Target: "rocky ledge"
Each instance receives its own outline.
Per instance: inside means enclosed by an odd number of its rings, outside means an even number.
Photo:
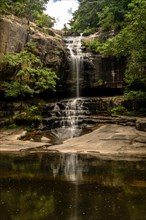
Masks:
[[[90,154],[98,157],[119,159],[120,158],[124,159],[131,158],[146,158],[146,133],[142,131],[138,131],[135,127],[118,125],[114,124],[107,124],[105,125],[100,125],[94,130],[90,133],[75,138],[69,139],[60,144],[53,145],[49,142],[49,138],[42,137],[41,142],[35,142],[31,140],[24,141],[20,140],[20,137],[25,136],[25,131],[21,129],[9,130],[1,130],[0,135],[0,149],[1,153],[4,152],[19,152],[23,151],[32,152],[36,151],[39,152],[49,152],[72,153],[77,153]]]

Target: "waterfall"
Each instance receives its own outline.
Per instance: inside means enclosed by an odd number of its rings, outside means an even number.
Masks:
[[[70,36],[65,38],[65,40],[70,59],[70,66],[71,76],[74,83],[75,81],[76,91],[76,98],[68,101],[65,108],[61,123],[62,123],[62,127],[65,128],[67,133],[70,132],[69,137],[72,138],[80,135],[76,134],[81,132],[81,129],[79,129],[78,118],[79,115],[82,114],[82,107],[79,103],[78,100],[80,96],[80,75],[83,68],[83,55],[81,47],[82,45],[81,39],[82,41],[82,34],[79,35],[81,36],[74,36],[76,37]]]
[[[79,124],[80,120],[79,117],[84,114],[85,111],[83,111],[83,104],[81,100],[76,98],[77,99],[71,99],[66,102],[66,106],[64,111],[63,112],[62,120],[61,121],[61,126],[66,129],[66,135],[67,133],[69,137],[72,138],[76,136],[79,136],[82,130],[82,129],[79,128]]]
[[[63,141],[67,139],[77,137],[81,135],[85,130],[85,125],[84,120],[88,114],[89,115],[90,115],[90,111],[89,110],[87,105],[86,107],[86,100],[83,98],[77,98],[73,99],[74,98],[70,99],[62,100],[56,103],[52,103],[49,107],[48,105],[50,119],[49,119],[51,126],[50,128],[54,134]],[[48,123],[48,118],[47,121]]]
[[[69,51],[70,56],[71,70],[71,74],[73,78],[73,79],[76,83],[76,96],[77,98],[80,97],[80,74],[82,70],[83,66],[83,55],[81,47],[82,45],[82,41],[81,43],[82,37],[82,33],[80,36],[72,37],[66,37],[65,41],[66,41],[67,48]]]

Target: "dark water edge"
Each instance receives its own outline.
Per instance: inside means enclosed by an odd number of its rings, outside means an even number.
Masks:
[[[0,153],[0,219],[3,220],[81,220],[117,220],[142,220],[146,219],[146,160],[126,161],[101,160],[89,155],[45,153],[35,153],[27,154],[23,153],[13,154]]]

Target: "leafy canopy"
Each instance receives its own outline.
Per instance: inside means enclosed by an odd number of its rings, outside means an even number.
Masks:
[[[120,32],[120,33],[113,38],[109,39],[103,46],[102,51],[105,54],[110,55],[114,55],[119,57],[122,56],[127,56],[128,61],[125,76],[125,81],[127,85],[126,92],[128,92],[132,90],[141,90],[146,92],[146,1],[144,0],[133,0],[129,5],[129,11],[126,13],[125,18],[125,26]]]
[[[128,9],[128,3],[132,1],[128,0],[119,0],[121,1],[113,0],[81,0],[80,2],[79,9],[73,14],[73,18],[70,23],[72,32],[84,33],[85,35],[93,33],[97,31],[100,26],[104,30],[120,29],[122,25],[122,21],[124,20],[124,15],[125,13]]]
[[[38,94],[48,89],[55,90],[56,82],[58,78],[55,73],[55,72],[48,68],[43,66],[42,62],[41,62],[40,58],[39,58],[30,52],[29,52],[25,50],[19,53],[15,54],[6,54],[4,58],[3,57],[3,62],[12,67],[15,69],[15,78],[10,82],[5,82],[4,81],[3,86],[5,89],[6,96],[10,96],[15,97],[21,96],[23,97],[29,94],[31,95]]]
[[[1,0],[0,3],[0,14],[11,14],[15,15],[19,17],[24,17],[28,19],[30,21],[36,22],[39,26],[44,27],[52,27],[54,24],[54,19],[52,18],[48,15],[44,13],[44,11],[49,0],[15,0],[17,1],[11,0]]]
[[[81,31],[85,33],[88,28],[86,21],[89,11],[92,6],[90,5],[96,4],[96,9],[97,15],[95,24],[92,26],[89,25],[90,29],[97,26],[96,32],[99,31],[100,33],[106,31],[114,33],[113,37],[105,38],[103,43],[103,38],[97,38],[84,41],[84,45],[89,48],[93,51],[100,54],[108,56],[115,56],[118,58],[122,57],[126,57],[127,63],[125,74],[125,97],[129,99],[141,99],[146,98],[146,0],[123,0],[119,1],[113,0],[105,1],[107,0],[102,0],[90,1],[82,0],[80,6],[79,10],[74,15],[72,23],[72,31],[76,31],[80,27],[79,32]],[[87,13],[82,13],[82,20],[79,20],[81,13],[86,6]],[[83,22],[84,25],[83,16],[86,18],[85,21],[86,25],[84,26],[79,22]]]

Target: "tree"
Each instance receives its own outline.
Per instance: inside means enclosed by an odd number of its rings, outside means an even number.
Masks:
[[[28,95],[34,96],[35,94],[39,94],[44,91],[48,89],[55,90],[56,82],[58,78],[55,73],[55,72],[48,68],[43,66],[43,65],[39,57],[36,56],[30,52],[29,52],[25,50],[19,53],[15,54],[6,54],[4,58],[3,57],[3,62],[12,67],[15,69],[15,75],[13,80],[8,82],[4,82],[3,85],[4,90],[5,88],[5,92],[6,96],[15,97],[21,97],[21,99]]]
[[[47,27],[51,28],[54,24],[55,20],[48,15],[43,13],[36,13],[36,21],[35,19],[36,24],[40,27]]]
[[[90,0],[92,1],[84,0],[83,2],[83,0],[80,2],[79,9],[73,14],[73,18],[70,23],[71,27],[71,29],[73,32],[84,33],[82,32],[87,32],[91,33],[93,28],[94,28],[94,33],[96,28],[97,31],[98,24],[98,20],[99,22],[97,11],[101,10],[101,4],[99,0],[97,1]]]
[[[125,16],[125,24],[124,28],[120,31],[120,33],[113,38],[110,38],[103,46],[102,50],[104,54],[109,55],[114,55],[119,57],[122,56],[126,56],[127,58],[127,66],[125,76],[125,81],[127,85],[126,88],[126,93],[128,93],[132,91],[136,91],[140,93],[144,96],[146,95],[146,40],[146,1],[144,0],[132,0],[132,1],[129,5],[129,9]]]
[[[124,16],[126,12],[128,9],[128,3],[132,2],[130,1],[132,0],[123,0],[119,1],[115,0],[87,0],[81,0],[80,2],[79,9],[73,14],[73,18],[71,21],[71,28],[72,32],[78,32],[86,34],[97,32],[99,27],[106,31],[109,30],[121,29],[122,25],[122,21],[124,20]]]
[[[51,27],[53,26],[55,22],[54,18],[53,18],[43,12],[45,11],[46,5],[49,0],[15,0],[17,1],[9,0],[1,0],[0,5],[0,14],[13,14],[21,18],[23,17],[27,18],[28,21],[31,21],[36,22],[37,25],[41,27]]]

